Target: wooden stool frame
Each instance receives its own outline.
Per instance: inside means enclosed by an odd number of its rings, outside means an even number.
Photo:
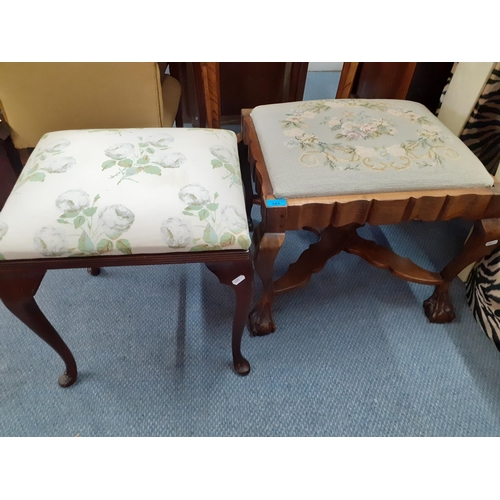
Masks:
[[[86,268],[91,275],[98,276],[101,267],[204,263],[211,272],[216,275],[221,283],[232,287],[236,296],[236,305],[232,328],[232,345],[233,365],[236,372],[241,375],[247,375],[250,371],[250,365],[241,352],[241,343],[251,303],[253,290],[253,270],[250,252],[241,250],[222,250],[224,251],[188,252],[96,256],[88,257],[26,259],[0,261],[0,299],[11,312],[59,354],[65,364],[65,370],[58,380],[60,387],[70,387],[77,379],[77,368],[73,354],[35,302],[35,295],[47,271],[54,269],[69,269]],[[0,210],[2,209],[30,153],[26,150],[16,150],[8,136],[8,130],[0,130]]]
[[[455,314],[448,293],[450,283],[465,267],[491,252],[500,241],[500,183],[496,181],[492,188],[416,191],[288,199],[286,206],[267,207],[268,201],[276,199],[270,180],[249,109],[242,111],[242,134],[244,143],[248,146],[248,157],[257,192],[257,200],[261,207],[262,221],[253,233],[252,250],[255,269],[263,284],[263,292],[259,301],[250,314],[250,327],[253,335],[266,335],[276,330],[272,308],[274,296],[304,286],[314,273],[319,272],[330,258],[342,251],[358,255],[376,267],[382,268],[407,281],[435,286],[433,295],[424,302],[424,311],[430,322],[443,323],[453,321]],[[428,271],[414,264],[410,259],[399,256],[390,249],[360,237],[355,230],[367,223],[374,225],[391,224],[414,220],[429,221],[448,220],[459,217],[474,221],[473,232],[457,256],[439,273]],[[319,241],[309,246],[278,280],[274,281],[274,262],[284,241],[286,231],[305,228],[320,228]]]
[[[39,259],[27,260],[12,260],[0,262],[0,298],[7,308],[59,354],[65,364],[65,371],[59,378],[58,382],[61,387],[70,387],[77,380],[77,369],[75,360],[69,348],[39,308],[34,297],[47,270],[54,269],[87,268],[92,275],[98,275],[100,267],[204,263],[209,270],[216,275],[221,283],[232,287],[236,295],[236,306],[232,330],[232,349],[234,370],[241,375],[248,375],[251,366],[241,353],[241,342],[252,297],[253,285],[253,271],[249,252],[229,250],[218,252],[174,253],[92,257]]]

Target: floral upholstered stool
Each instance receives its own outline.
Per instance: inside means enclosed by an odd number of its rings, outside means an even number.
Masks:
[[[101,266],[144,265],[202,262],[224,283],[236,291],[236,310],[233,324],[232,343],[233,361],[236,372],[243,375],[249,373],[250,365],[241,354],[240,345],[252,294],[252,268],[249,254],[250,238],[247,224],[235,133],[229,131],[202,129],[159,129],[84,130],[55,132],[44,135],[31,155],[0,214],[0,297],[6,307],[53,348],[65,362],[66,370],[59,380],[60,386],[69,386],[76,380],[77,372],[75,361],[69,349],[36,305],[34,297],[47,269],[87,268],[97,275]]]
[[[358,255],[377,267],[383,268],[408,281],[436,286],[434,293],[424,304],[425,313],[431,322],[449,322],[455,317],[448,295],[449,283],[470,263],[491,252],[500,240],[500,187],[471,151],[422,105],[414,102],[395,100],[340,99],[266,105],[242,111],[243,140],[248,146],[262,212],[262,222],[254,233],[254,265],[263,283],[263,295],[249,317],[254,334],[266,334],[276,330],[272,310],[274,295],[305,285],[314,273],[319,272],[330,258],[343,250]],[[413,220],[431,221],[452,219],[459,217],[475,221],[474,230],[461,251],[440,273],[428,271],[374,242],[362,239],[355,230],[367,223],[374,225],[391,224]],[[318,242],[310,246],[280,279],[273,281],[274,262],[284,240],[286,230],[321,228]]]

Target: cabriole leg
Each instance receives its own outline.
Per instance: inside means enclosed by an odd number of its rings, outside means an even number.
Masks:
[[[431,323],[447,323],[452,321],[455,317],[455,312],[448,293],[451,281],[464,269],[470,264],[480,259],[491,252],[495,246],[497,246],[500,240],[500,219],[486,219],[475,222],[473,230],[469,238],[464,245],[461,251],[440,273],[443,280],[443,283],[435,287],[434,292],[430,298],[425,301],[423,305],[425,313]]]
[[[273,284],[274,264],[285,238],[285,233],[264,233],[261,223],[256,229],[253,236],[254,258],[254,263],[255,269],[261,280],[263,285],[263,292],[259,302],[250,313],[250,328],[252,333],[257,336],[270,334],[276,330],[276,325],[274,321],[272,309],[274,298]]]
[[[45,270],[20,273],[10,273],[6,272],[0,273],[0,298],[7,308],[19,319],[59,354],[66,366],[66,370],[59,378],[58,382],[61,387],[69,387],[77,380],[77,369],[75,359],[67,346],[39,308],[34,298],[37,290],[45,274]]]
[[[206,263],[207,268],[216,275],[221,283],[232,287],[236,295],[236,307],[233,321],[232,338],[232,347],[233,365],[236,372],[241,375],[247,375],[250,371],[250,364],[243,356],[241,352],[241,343],[243,334],[252,297],[253,287],[253,270],[249,256],[249,261],[236,262]]]

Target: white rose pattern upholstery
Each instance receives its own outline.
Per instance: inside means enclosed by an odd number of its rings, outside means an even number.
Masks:
[[[70,350],[37,306],[34,297],[47,269],[87,267],[93,276],[104,266],[169,264],[203,262],[219,281],[235,289],[236,303],[232,334],[233,366],[239,375],[249,374],[250,366],[239,350],[253,291],[253,273],[249,250],[250,242],[238,156],[236,135],[232,131],[205,129],[148,128],[144,129],[110,129],[59,131],[45,134],[32,153],[0,214],[0,298],[6,307],[58,353],[66,364],[66,370],[58,381],[63,388],[72,385],[77,377],[76,363]]]
[[[82,256],[206,251],[213,250],[247,250],[250,245],[236,145],[236,136],[232,131],[204,129],[160,129],[83,130],[54,132],[45,135],[34,150],[0,215],[0,260],[49,258],[76,257]]]

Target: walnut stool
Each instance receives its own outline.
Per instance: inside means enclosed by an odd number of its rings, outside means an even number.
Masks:
[[[289,103],[259,106],[252,110],[243,110],[242,119],[243,139],[246,144],[261,206],[262,222],[254,232],[254,266],[263,283],[263,294],[249,317],[253,334],[264,335],[276,330],[271,306],[275,295],[306,285],[312,274],[321,270],[329,258],[342,251],[358,255],[377,267],[383,268],[408,281],[436,286],[434,293],[424,304],[425,313],[431,322],[450,322],[455,316],[448,295],[449,283],[469,264],[489,253],[500,239],[500,187],[471,151],[423,106],[414,102],[395,100],[341,99]],[[454,219],[459,217],[475,221],[473,231],[460,253],[439,273],[425,270],[389,249],[360,237],[355,230],[367,223],[374,225],[391,224],[414,220],[430,221]],[[308,248],[280,279],[273,280],[274,263],[288,230],[321,228],[319,240]]]

